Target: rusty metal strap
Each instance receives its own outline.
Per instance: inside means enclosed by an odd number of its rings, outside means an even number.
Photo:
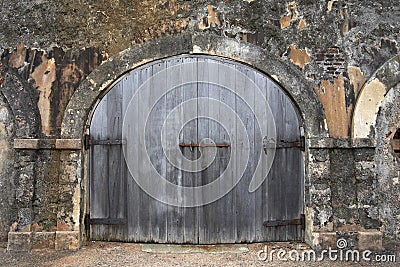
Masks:
[[[193,148],[194,147],[229,147],[229,144],[186,144],[182,143],[178,145],[181,147],[189,147]]]
[[[299,218],[287,220],[275,220],[262,222],[265,227],[275,227],[282,226],[297,225],[301,225],[304,230],[305,226],[305,217],[303,213]]]
[[[127,143],[123,140],[90,140],[89,143],[91,145],[120,145],[125,144]]]
[[[127,224],[127,219],[125,218],[87,218],[87,223],[91,225],[123,225]]]

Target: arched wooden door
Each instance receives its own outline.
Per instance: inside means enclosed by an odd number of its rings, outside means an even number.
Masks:
[[[87,217],[91,240],[204,244],[301,240],[304,234],[303,205],[303,159],[299,120],[294,106],[286,94],[268,77],[256,70],[242,64],[221,58],[198,55],[184,55],[152,62],[136,69],[122,77],[101,100],[95,110],[90,126],[89,155],[89,213]],[[188,187],[196,187],[213,183],[212,190],[225,190],[224,186],[216,180],[224,173],[234,188],[217,201],[194,207],[175,206],[163,203],[144,192],[133,177],[132,168],[137,170],[136,175],[150,182],[151,167],[162,177],[173,184]],[[261,98],[267,100],[275,120],[276,136],[276,149],[273,163],[266,179],[255,192],[249,192],[249,186],[259,162],[262,173],[267,166],[263,161],[264,153],[269,153],[260,126],[263,122],[258,121],[254,111],[260,108],[257,104]],[[131,169],[123,149],[129,142],[123,134],[123,121],[135,112],[133,128],[144,132],[143,138],[130,145],[130,150],[145,148],[150,164],[142,157],[130,158]],[[184,203],[187,199],[178,193],[169,191],[160,183],[156,182],[150,185],[160,194],[169,194],[174,203]],[[170,159],[178,153],[201,168],[193,171],[180,168]],[[161,135],[176,134],[177,143],[165,149]],[[244,170],[229,167],[230,162],[243,161],[244,154],[249,156]],[[199,115],[191,119],[184,118],[189,112]],[[235,70],[236,74],[226,73],[226,67]],[[134,94],[140,94],[140,98],[132,101]],[[244,126],[245,131],[239,131],[239,126]],[[178,114],[171,119],[171,112]],[[256,94],[254,90],[259,90],[261,94]],[[154,103],[148,99],[158,99]],[[226,114],[227,110],[236,114]],[[234,185],[239,175],[240,181]]]

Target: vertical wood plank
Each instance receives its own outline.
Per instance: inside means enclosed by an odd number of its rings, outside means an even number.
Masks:
[[[108,145],[109,152],[108,167],[108,182],[110,199],[109,200],[109,207],[110,211],[109,218],[113,219],[116,218],[125,218],[125,189],[124,178],[122,177],[121,160],[122,160],[121,156],[122,145]],[[110,140],[122,140],[122,84],[118,83],[108,94],[107,109],[108,119],[107,123],[108,135]],[[124,226],[114,225],[109,226],[109,235],[112,240],[121,240],[125,234]]]
[[[215,216],[221,210],[217,205],[222,201],[217,201],[203,207],[204,214],[204,218],[202,228],[204,235],[204,240],[202,240],[202,243],[220,243],[220,221],[223,220],[222,216]],[[217,158],[209,168],[202,172],[202,181],[207,184],[215,180],[220,174],[220,163],[218,159],[220,153],[217,149]],[[207,78],[205,77],[206,81],[211,80],[217,80],[219,76],[219,69],[213,64],[211,59],[207,58],[205,60],[205,67],[209,70]],[[208,128],[209,132],[207,137],[214,140],[214,142],[218,142],[219,133],[220,129],[218,124],[212,121],[208,120]],[[208,93],[209,97],[218,100],[220,99],[220,92],[218,86],[213,84],[209,84],[208,89]],[[208,114],[212,115],[212,117],[219,121],[219,107],[215,107],[214,105],[208,104]]]
[[[144,242],[149,242],[153,241],[153,238],[151,230],[152,224],[152,205],[149,203],[154,200],[151,197],[141,190],[140,194],[140,210],[139,225],[140,231],[139,235],[142,237]],[[146,66],[140,71],[138,80],[140,84],[144,84],[138,92],[140,99],[138,104],[139,110],[144,109],[144,107],[148,107],[152,103],[149,103],[151,88],[149,83],[145,83],[152,76],[152,65]],[[138,165],[139,173],[140,177],[145,177],[148,175],[150,166],[147,160],[141,161],[143,160],[138,159]],[[146,122],[142,116],[140,116],[137,122],[138,128],[139,131],[143,130]],[[138,146],[144,147],[146,141],[144,136],[140,135],[139,142]],[[145,179],[143,180],[146,182],[149,180]]]
[[[124,158],[124,162],[123,164],[126,175],[127,191],[127,235],[127,241],[132,241],[137,242],[142,241],[141,233],[140,228],[140,219],[141,213],[140,199],[142,191],[138,186],[135,181],[128,169]],[[138,69],[126,77],[122,79],[123,85],[123,98],[122,113],[126,116],[126,112],[129,104],[134,94],[137,90],[140,85],[139,80],[139,74],[142,69]],[[138,115],[139,105],[137,97],[132,104],[134,107],[136,115],[137,113]],[[139,159],[133,159],[134,164],[133,168],[138,168],[139,164]],[[136,116],[135,121],[139,120]]]
[[[188,57],[184,57],[182,60],[182,65],[181,72],[183,88],[182,101],[185,101],[198,98],[198,83],[192,81],[197,81],[197,71],[198,67],[196,58]],[[197,243],[198,237],[198,231],[197,208],[186,207],[181,209],[180,215],[183,217],[183,243]],[[182,135],[182,141],[185,143],[199,143],[198,134],[198,130],[199,118],[190,122],[183,128]],[[181,171],[182,175],[181,185],[187,187],[194,187],[198,185],[199,174]],[[200,152],[198,148],[193,149],[187,148],[182,148],[183,154],[185,157],[193,161],[192,167],[196,168],[196,161],[200,155]],[[188,108],[190,109],[181,109],[182,118],[185,113],[190,114],[197,114],[198,104],[196,101],[196,105]],[[183,202],[184,204],[188,201],[184,195]],[[190,196],[194,198],[198,196]]]
[[[224,243],[233,243],[237,241],[237,220],[238,214],[237,212],[240,208],[240,198],[238,202],[234,186],[237,174],[234,166],[237,164],[235,156],[232,152],[231,146],[227,148],[217,148],[217,159],[220,165],[219,176],[224,172],[227,171],[226,173],[228,178],[226,182],[233,189],[215,203],[218,207],[218,214],[221,214],[221,218],[218,223],[220,229],[219,233],[220,237],[219,242]],[[214,60],[218,62],[219,74],[218,78],[219,84],[227,86],[225,87],[227,88],[219,87],[219,100],[224,104],[230,107],[232,111],[237,113],[237,99],[235,96],[235,77],[232,77],[232,73],[234,73],[235,65],[227,60]],[[219,113],[220,119],[225,119],[225,125],[219,125],[219,135],[215,143],[230,144],[238,140],[236,129],[238,122],[233,118],[234,114],[229,113],[227,110],[220,108]],[[225,170],[230,162],[234,165],[230,170]],[[232,120],[226,120],[226,118],[232,118]],[[220,180],[218,181],[221,183],[224,181]]]
[[[255,209],[255,193],[250,193],[248,190],[249,186],[254,174],[256,164],[255,153],[255,147],[259,148],[262,144],[260,139],[255,142],[255,118],[253,113],[255,105],[255,92],[256,88],[254,83],[255,79],[255,71],[246,67],[243,73],[246,77],[244,94],[250,99],[245,104],[245,112],[243,112],[243,118],[245,127],[248,134],[249,148],[249,156],[247,168],[241,181],[245,184],[238,186],[243,190],[241,195],[244,206],[242,215],[245,219],[245,224],[244,235],[243,235],[245,242],[252,242],[255,238],[255,213],[257,212]],[[263,120],[259,123],[265,123]]]
[[[90,214],[91,218],[109,218],[109,202],[108,179],[108,163],[109,151],[108,147],[100,146],[93,146],[93,158],[101,164],[93,165],[93,177],[96,177],[91,184],[91,193]],[[107,115],[107,100],[103,100],[98,106],[95,113],[98,117],[100,123],[92,125],[91,134],[93,131],[92,139],[97,140],[102,140],[106,139],[108,135],[108,131],[107,127],[101,127],[107,124],[108,119]],[[92,225],[93,237],[96,238],[101,238],[103,232],[108,232],[108,226],[102,225]]]
[[[268,177],[259,188],[255,192],[255,229],[255,233],[254,237],[256,241],[263,240],[267,240],[267,229],[263,226],[263,222],[267,220],[266,214],[268,211],[268,204],[264,202],[268,199],[263,196],[267,194],[266,186],[268,183]],[[265,174],[266,162],[266,156],[262,148],[263,142],[262,144],[263,137],[260,131],[256,126],[257,124],[262,122],[255,122],[254,134],[255,146],[255,153],[254,151],[255,160],[259,160],[260,167],[259,172],[254,174],[259,176]],[[255,72],[255,76],[254,80],[256,88],[255,89],[260,91],[264,98],[267,99],[267,81],[264,75],[260,74],[262,73]],[[254,110],[258,115],[264,107],[261,100],[255,99],[254,106]],[[269,120],[267,123],[271,123]]]
[[[183,227],[184,223],[183,212],[183,208],[168,205],[167,211],[168,209],[167,231],[168,235],[166,240],[170,243],[182,243],[183,239],[184,231]],[[180,84],[182,81],[182,58],[174,58],[167,61],[167,88],[172,89],[174,84]],[[168,181],[177,185],[182,185],[183,173],[182,171],[177,169],[165,159],[166,169],[166,177]],[[166,114],[168,114],[174,107],[182,102],[183,92],[178,88],[167,95],[166,106]],[[179,116],[179,120],[173,123],[176,125],[166,125],[167,134],[177,127],[181,127],[183,116]],[[173,197],[177,202],[183,203],[182,192],[178,191],[170,192],[165,192]],[[167,156],[172,156],[168,150],[167,152]],[[181,111],[181,115],[183,115],[183,111]]]
[[[207,58],[198,58],[198,77],[199,81],[201,81],[198,85],[198,93],[199,97],[209,97],[209,89],[210,85],[205,81],[208,81],[209,71],[210,71],[207,65]],[[205,243],[208,239],[208,233],[212,230],[208,228],[207,222],[209,205],[205,206],[198,207],[198,243]],[[203,158],[202,162],[199,162],[199,166],[202,170],[199,177],[200,185],[204,185],[208,183],[209,175],[209,170],[204,168],[207,166],[205,165],[207,157],[203,148],[200,153],[203,153]],[[209,138],[209,120],[205,119],[199,119],[198,124],[198,140],[202,140],[205,138]],[[198,107],[205,116],[209,116],[209,112],[210,112],[208,103],[205,101],[200,103]]]
[[[146,123],[146,147],[152,163],[157,172],[165,179],[166,177],[166,161],[161,142],[161,131],[166,115],[166,97],[165,82],[167,78],[167,73],[165,72],[166,66],[166,61],[160,61],[152,65],[152,73],[153,77],[150,81],[150,95],[152,99],[156,99],[160,97],[159,101],[153,106],[148,120]],[[151,215],[151,225],[150,230],[152,234],[152,241],[163,243],[167,242],[167,220],[168,218],[167,205],[160,202],[150,197],[149,208]],[[167,194],[166,188],[158,185],[160,193]]]

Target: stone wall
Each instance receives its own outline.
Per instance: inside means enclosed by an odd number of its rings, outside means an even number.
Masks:
[[[400,128],[400,84],[398,84],[388,92],[382,104],[378,117],[378,121],[376,129],[377,143],[374,160],[375,166],[377,190],[376,191],[379,213],[382,224],[382,230],[390,243],[398,240],[400,236],[400,226],[399,222],[400,214],[399,196],[400,192],[399,182],[400,174],[400,159],[394,155],[390,142],[396,130]]]
[[[12,218],[15,218],[17,214],[17,210],[15,206],[16,198],[16,187],[14,179],[15,173],[15,169],[13,165],[13,161],[14,153],[12,145],[12,139],[14,135],[14,125],[12,113],[4,97],[0,96],[0,172],[0,240],[6,240]]]
[[[398,86],[399,78],[400,7],[392,1],[356,1],[328,0],[271,1],[251,0],[198,1],[168,0],[130,1],[96,1],[92,0],[68,1],[17,1],[5,0],[0,2],[0,85],[0,143],[2,147],[0,158],[0,241],[6,241],[9,234],[11,250],[28,239],[27,249],[48,247],[62,249],[77,248],[83,236],[83,221],[85,210],[85,154],[81,143],[86,121],[95,101],[112,82],[129,69],[155,59],[185,53],[202,53],[218,55],[245,62],[267,73],[283,87],[298,106],[304,121],[307,142],[305,171],[306,175],[305,193],[308,241],[316,247],[322,247],[340,236],[355,233],[354,245],[374,230],[375,237],[383,233],[383,239],[398,242],[399,200],[395,197],[398,193],[398,159],[394,158],[389,149],[390,135],[399,124]]]

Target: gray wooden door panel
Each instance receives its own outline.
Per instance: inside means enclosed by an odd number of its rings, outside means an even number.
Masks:
[[[164,204],[147,195],[135,182],[126,165],[121,145],[92,145],[90,149],[90,217],[102,219],[124,219],[126,224],[95,224],[90,227],[91,240],[108,240],[142,242],[211,244],[222,243],[298,240],[303,238],[300,225],[265,227],[263,222],[274,220],[292,220],[300,217],[303,212],[303,163],[302,152],[297,148],[277,148],[274,162],[266,180],[255,192],[249,193],[248,188],[258,161],[263,156],[261,131],[252,111],[262,108],[255,97],[255,90],[261,90],[269,103],[276,123],[277,139],[291,142],[300,140],[299,122],[295,108],[283,91],[266,76],[251,68],[228,60],[212,57],[190,55],[157,61],[134,70],[122,78],[101,101],[94,112],[90,129],[92,144],[97,140],[122,140],[122,120],[131,99],[136,92],[146,99],[162,96],[152,110],[146,122],[137,118],[138,131],[146,131],[145,138],[138,140],[137,146],[146,146],[152,166],[142,159],[135,159],[133,167],[138,169],[141,177],[147,177],[150,168],[154,167],[160,175],[175,184],[189,187],[205,185],[217,179],[226,169],[230,160],[243,161],[246,153],[238,153],[231,158],[231,147],[217,148],[216,158],[210,166],[202,171],[193,173],[175,168],[167,159],[173,152],[163,150],[160,138],[163,124],[170,112],[184,102],[191,99],[197,101],[197,105],[177,108],[174,122],[165,126],[164,134],[177,127],[182,127],[177,138],[180,144],[200,143],[204,138],[211,138],[215,143],[228,144],[234,139],[238,144],[239,151],[244,150],[244,138],[249,139],[250,153],[247,167],[242,178],[233,190],[220,199],[210,204],[194,208],[177,207]],[[209,147],[180,147],[183,156],[192,161],[203,156],[197,167],[204,167]],[[220,106],[213,105],[215,99],[234,109],[241,123],[233,118],[223,126],[217,122],[228,115]],[[215,120],[199,118],[182,125],[186,112],[213,117]],[[167,192],[166,188],[155,185],[164,194],[170,194],[183,204],[186,200],[180,192]],[[232,78],[217,62],[236,69],[238,73]],[[152,103],[144,101],[132,103],[137,112]],[[243,122],[248,136],[239,135],[234,130]],[[217,80],[233,89],[235,93],[218,85],[205,82],[210,80]],[[234,178],[241,170],[229,170],[230,183],[234,184]],[[250,101],[244,101],[237,94],[245,94]],[[266,163],[260,160],[261,170],[266,170]],[[178,81],[183,85],[177,88],[171,88]],[[159,78],[145,82],[157,73]],[[147,87],[137,91],[144,83]],[[216,186],[221,189],[220,179]]]

